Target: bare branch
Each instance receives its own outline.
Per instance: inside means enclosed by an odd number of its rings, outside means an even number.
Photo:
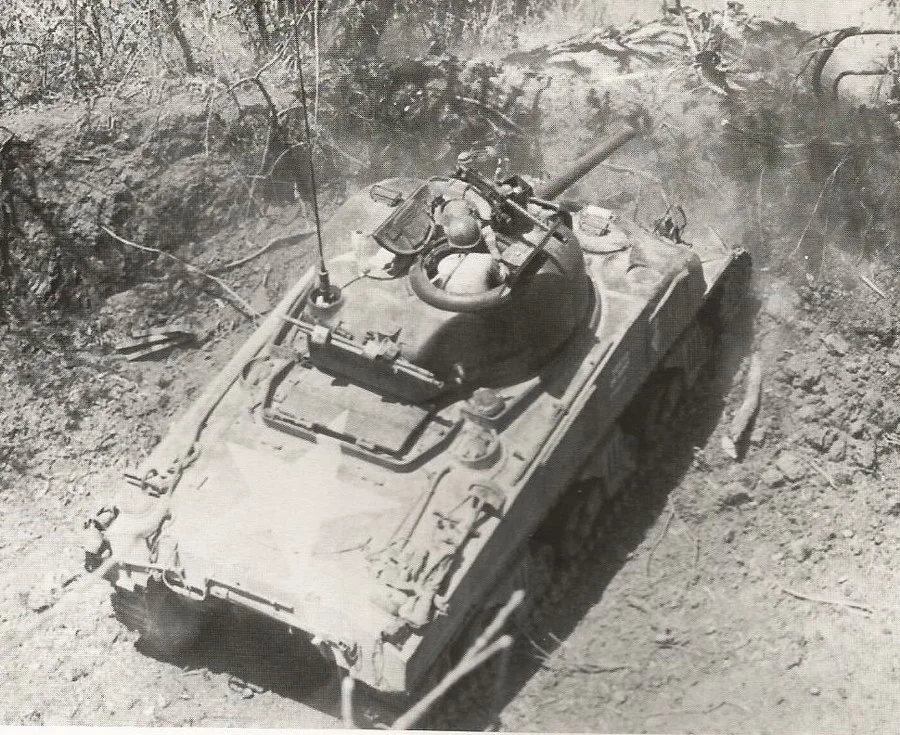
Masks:
[[[403,715],[395,721],[391,729],[400,730],[407,730],[417,723],[428,711],[438,699],[442,696],[461,679],[485,663],[496,654],[510,647],[513,641],[511,636],[505,634],[484,650],[473,656],[466,655],[459,665],[449,672],[439,684],[421,700]]]
[[[835,79],[832,85],[832,97],[836,99],[838,95],[838,88],[842,80],[848,76],[880,76],[893,73],[892,71],[887,69],[872,69],[870,70],[850,70],[842,71]]]
[[[234,301],[233,305],[246,316],[254,320],[259,318],[260,314],[230,286],[222,280],[183,260],[165,251],[149,246],[137,244],[120,236],[105,226],[100,224],[100,229],[119,242],[130,247],[146,252],[154,253],[168,258],[190,271],[195,273],[217,284]]]
[[[864,30],[855,26],[836,31],[828,41],[824,43],[822,48],[815,53],[814,60],[811,66],[811,85],[816,96],[821,96],[823,92],[821,82],[821,78],[825,67],[840,43],[851,37],[873,35],[895,35],[900,34],[900,30],[884,29],[876,29]]]
[[[392,729],[403,730],[408,729],[417,723],[439,699],[459,681],[473,671],[481,666],[497,653],[508,650],[512,645],[514,639],[508,634],[492,640],[504,626],[510,616],[523,602],[525,595],[524,590],[517,590],[500,610],[491,623],[476,640],[455,667],[424,697],[394,722]]]
[[[352,729],[356,727],[353,712],[353,694],[355,686],[355,680],[349,675],[343,678],[341,684],[341,707],[342,723],[345,728]]]

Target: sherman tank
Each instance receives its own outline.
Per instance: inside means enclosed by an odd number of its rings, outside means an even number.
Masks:
[[[554,203],[566,189],[639,132],[636,125],[625,126],[552,180],[534,186],[518,175],[499,179],[463,156],[453,174],[423,179],[393,177],[350,196],[322,228],[321,239],[337,256],[322,260],[296,284],[137,470],[126,474],[115,504],[91,518],[88,559],[111,582],[116,613],[156,645],[180,646],[208,612],[228,605],[254,611],[286,627],[355,679],[386,695],[420,691],[482,621],[517,589],[526,589],[526,605],[536,606],[556,573],[575,557],[634,470],[638,454],[700,370],[738,306],[751,269],[748,254],[720,243],[684,243],[680,212],[670,212],[650,230],[596,205],[577,207]]]

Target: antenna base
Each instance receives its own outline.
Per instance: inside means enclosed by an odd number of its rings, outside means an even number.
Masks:
[[[322,266],[319,271],[317,284],[311,293],[309,299],[309,303],[315,308],[322,310],[329,310],[341,303],[342,299],[341,289],[331,284],[328,271]]]

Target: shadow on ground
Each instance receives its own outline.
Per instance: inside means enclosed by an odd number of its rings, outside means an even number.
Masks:
[[[223,607],[213,613],[199,638],[191,645],[177,652],[160,652],[138,642],[136,647],[140,652],[188,672],[197,671],[228,675],[228,687],[248,698],[263,692],[271,692],[298,702],[334,718],[340,717],[340,682],[336,671],[312,647],[303,635],[291,633],[287,628],[252,612]]]

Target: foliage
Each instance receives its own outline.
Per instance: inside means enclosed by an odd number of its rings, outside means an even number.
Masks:
[[[782,249],[766,248],[779,258],[804,258],[808,272],[819,273],[827,247],[834,245],[848,248],[862,258],[876,254],[887,255],[900,234],[900,217],[895,204],[900,194],[900,130],[888,110],[860,105],[849,100],[826,100],[787,90],[760,93],[731,106],[718,153],[723,166],[745,185],[747,199],[757,211],[759,238],[770,243],[789,237],[790,241]]]
[[[12,178],[1,178],[0,303],[12,296],[45,305],[83,300],[87,281],[100,286],[100,294],[140,279],[148,259],[137,253],[122,254],[97,227],[105,223],[125,237],[169,252],[204,236],[205,223],[261,216],[269,203],[309,199],[309,148],[297,95],[299,65],[306,73],[319,183],[374,178],[405,171],[435,173],[448,167],[462,148],[495,145],[516,170],[534,170],[540,159],[540,101],[546,81],[522,62],[519,67],[465,57],[464,47],[489,45],[501,55],[515,44],[515,34],[525,26],[533,38],[568,15],[582,20],[606,7],[602,0],[428,0],[334,0],[36,0],[8,0],[0,9],[0,110],[56,99],[88,98],[85,114],[65,156],[99,153],[106,161],[139,155],[156,165],[156,181],[131,182],[124,159],[106,183],[86,170],[71,167],[57,149],[49,162],[33,155]],[[835,234],[866,247],[893,241],[900,223],[891,203],[897,199],[897,130],[882,110],[858,109],[850,103],[813,100],[794,86],[797,44],[766,24],[752,44],[744,44],[734,64],[758,73],[749,89],[721,101],[733,127],[708,139],[710,150],[698,150],[699,122],[667,127],[665,146],[698,166],[672,169],[686,181],[717,187],[707,174],[722,166],[763,210],[762,199],[794,202],[787,212],[755,217],[762,223],[795,217],[803,254],[812,243]],[[175,90],[187,89],[203,107],[152,132],[155,123],[126,124],[91,113],[96,98],[129,99],[143,92],[149,102],[125,105],[120,116],[149,113]],[[594,108],[595,130],[612,114],[608,99],[589,86],[586,103]],[[12,182],[25,174],[42,174],[41,191]],[[429,52],[416,56],[403,51],[411,32]],[[8,151],[0,156],[2,167],[12,163]]]
[[[0,9],[0,109],[95,90],[121,82],[140,64],[145,64],[149,58],[159,58],[162,47],[159,7],[154,0],[40,0],[34,3],[23,0],[7,0]]]

